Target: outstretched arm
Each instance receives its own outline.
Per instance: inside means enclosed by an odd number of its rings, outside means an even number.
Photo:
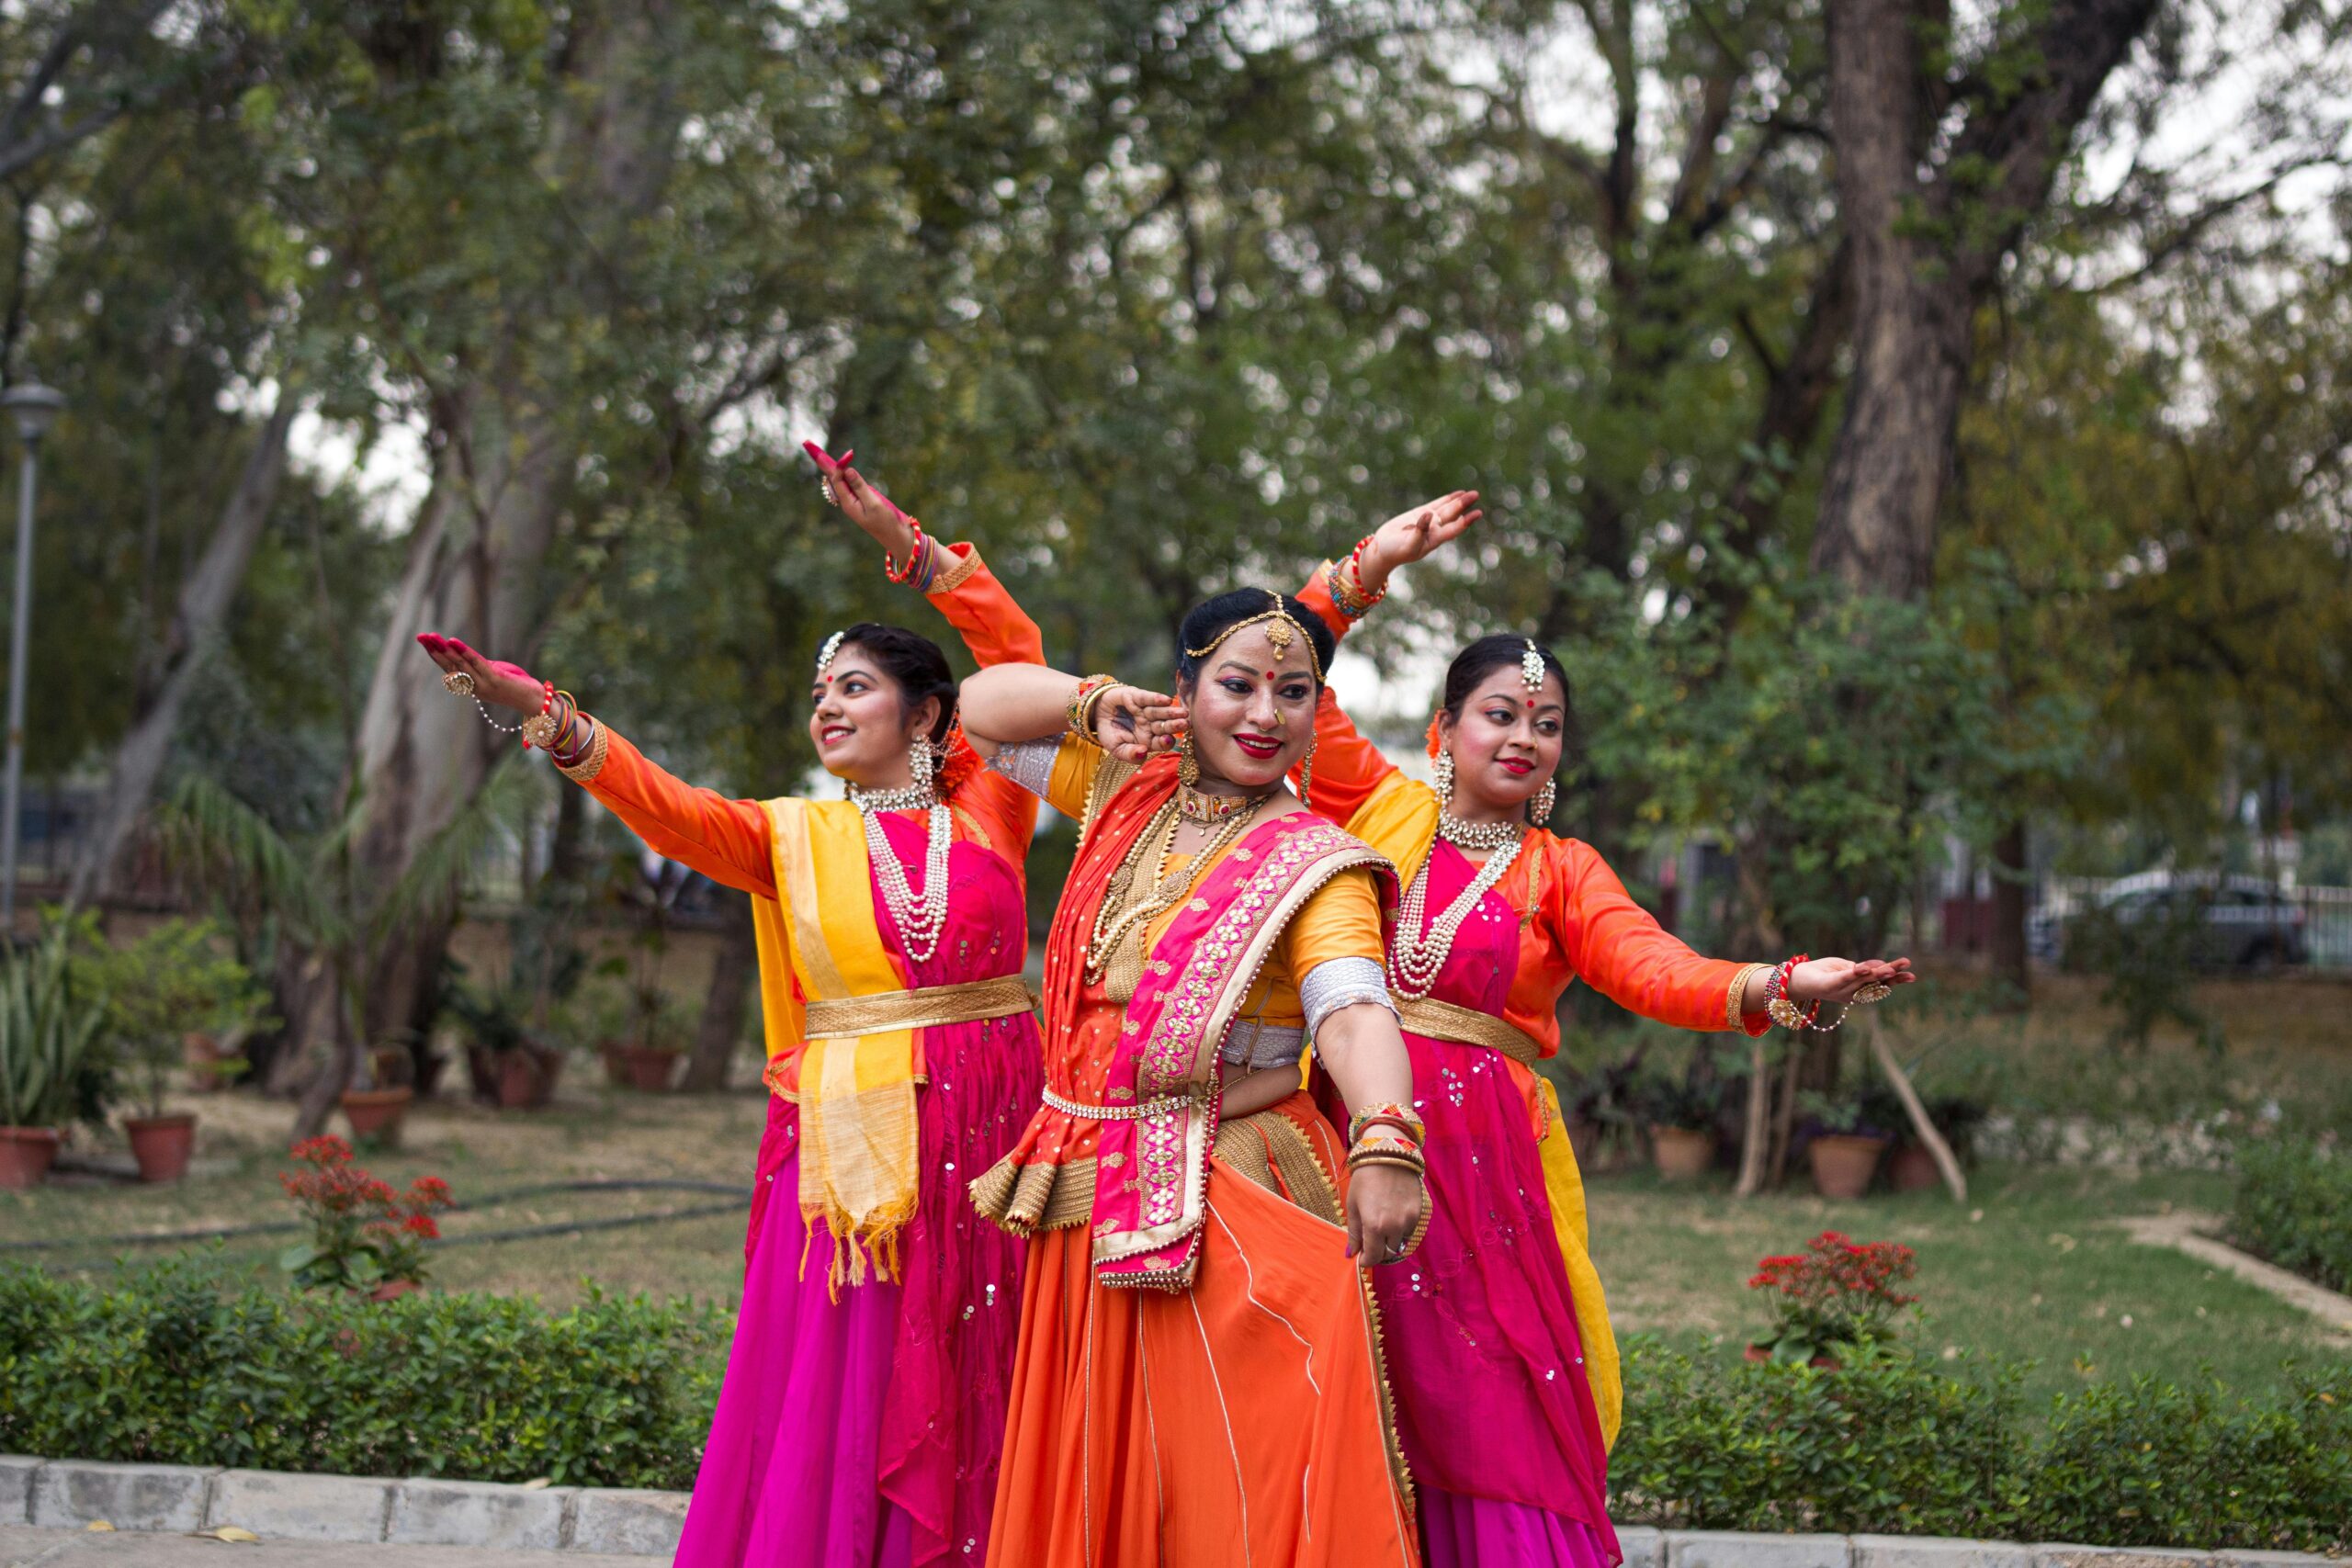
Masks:
[[[976,546],[924,536],[919,522],[904,513],[851,465],[852,452],[833,459],[814,443],[804,442],[804,449],[831,486],[841,511],[885,548],[887,568],[923,592],[958,632],[976,662],[984,667],[1005,663],[1043,664],[1042,633],[981,559]]]
[[[1743,1029],[1751,1035],[1765,1032],[1769,964],[1742,964],[1702,957],[1658,925],[1655,918],[1633,900],[1613,871],[1588,844],[1563,842],[1544,910],[1577,976],[1629,1010],[1662,1022],[1696,1030]],[[1826,957],[1798,965],[1790,978],[1790,998],[1802,1005],[1849,1003],[1864,986],[1879,983],[1898,986],[1916,980],[1907,959],[1860,961]]]
[[[732,887],[772,899],[779,897],[774,878],[766,811],[756,802],[733,799],[687,784],[650,761],[600,721],[578,714],[548,749],[560,769],[618,816],[650,849]],[[524,669],[509,661],[490,660],[456,638],[424,633],[416,639],[444,673],[468,676],[482,703],[528,716],[541,712],[547,687]]]

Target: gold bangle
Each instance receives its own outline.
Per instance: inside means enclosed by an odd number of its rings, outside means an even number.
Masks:
[[[610,733],[608,728],[584,715],[580,715],[591,725],[593,733],[585,756],[572,764],[558,764],[558,770],[576,783],[585,785],[594,782],[601,772],[606,759]]]
[[[1749,963],[1742,966],[1734,976],[1726,995],[1725,1014],[1726,1028],[1733,1030],[1743,1030],[1746,1010],[1743,1005],[1746,986],[1757,972],[1772,969],[1770,964]]]
[[[1410,1170],[1419,1178],[1426,1179],[1426,1163],[1420,1159],[1380,1151],[1351,1153],[1347,1161],[1347,1168],[1352,1171],[1368,1166],[1385,1165]]]
[[[1098,673],[1085,678],[1072,694],[1066,711],[1067,727],[1073,732],[1090,738],[1093,735],[1096,712],[1102,695],[1121,684],[1114,676],[1108,673]]]

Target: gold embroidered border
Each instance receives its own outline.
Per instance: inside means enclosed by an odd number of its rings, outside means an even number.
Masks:
[[[1499,1018],[1430,998],[1401,999],[1398,1005],[1400,1022],[1404,1030],[1435,1039],[1492,1049],[1522,1065],[1533,1066],[1540,1057],[1540,1047],[1534,1039]]]
[[[1367,1335],[1378,1393],[1379,1415],[1384,1448],[1391,1470],[1393,1482],[1403,1503],[1408,1529],[1417,1533],[1418,1520],[1417,1493],[1398,1437],[1393,1392],[1387,1371],[1384,1324],[1369,1269],[1359,1266],[1356,1271],[1366,1314]]]
[[[607,756],[609,731],[606,726],[591,718],[594,733],[588,752],[580,761],[568,766],[559,765],[560,771],[575,782],[583,785],[593,783],[599,774]]]
[[[1215,1154],[1240,1175],[1336,1226],[1345,1222],[1335,1183],[1295,1122],[1277,1111],[1268,1110],[1219,1127]]]
[[[1009,1156],[969,1183],[968,1190],[975,1207],[983,1216],[1011,1233],[1025,1238],[1037,1231],[1079,1226],[1091,1222],[1096,1179],[1096,1161],[1091,1157],[1058,1165],[1040,1164],[1015,1166]]]
[[[869,1034],[1013,1016],[1030,1011],[1035,998],[1020,975],[910,990],[837,998],[811,998],[806,1005],[806,1039],[854,1038]]]
[[[979,547],[967,541],[964,545],[964,553],[959,557],[952,550],[941,547],[953,562],[935,578],[927,592],[927,595],[935,597],[949,593],[960,587],[978,570],[981,563]]]

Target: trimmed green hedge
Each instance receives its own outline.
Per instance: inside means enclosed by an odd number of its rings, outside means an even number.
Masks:
[[[2352,1154],[2324,1154],[2312,1139],[2284,1137],[2242,1140],[2236,1150],[2238,1178],[2233,1218],[2233,1236],[2242,1246],[2282,1267],[2338,1292],[2352,1292]]]
[[[1700,1359],[1638,1337],[1625,1345],[1626,1420],[1611,1462],[1611,1516],[1621,1522],[1714,1529],[1896,1533],[2098,1544],[2323,1551],[2352,1548],[2352,1363],[2300,1375],[2267,1401],[2235,1402],[2212,1386],[2185,1389],[2154,1380],[2091,1386],[2029,1413],[2007,1370],[1953,1376],[1902,1352],[1862,1358],[1834,1372]]]
[[[97,1285],[0,1268],[0,1452],[333,1472],[679,1488],[691,1484],[716,1394],[729,1320],[713,1309],[598,1297],[558,1314],[527,1300],[480,1294],[422,1294],[384,1305],[217,1283],[188,1265],[163,1265]],[[1612,1460],[1611,1512],[1620,1522],[1722,1529],[1867,1531],[2109,1544],[2337,1550],[2352,1547],[2352,1363],[2322,1370],[2261,1403],[2149,1382],[2095,1386],[2028,1412],[2012,1371],[1868,1355],[1832,1373],[1694,1356],[1638,1337],[1626,1342],[1626,1427]]]
[[[255,1286],[225,1291],[189,1267],[167,1265],[129,1273],[103,1288],[21,1268],[0,1269],[0,1451],[109,1461],[138,1461],[368,1475],[424,1475],[517,1483],[544,1475],[564,1483],[684,1488],[692,1484],[716,1396],[729,1320],[705,1309],[597,1296],[559,1314],[525,1298],[426,1292],[380,1305],[322,1294],[292,1296]]]

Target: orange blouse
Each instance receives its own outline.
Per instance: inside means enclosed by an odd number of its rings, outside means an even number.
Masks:
[[[1770,1026],[1766,1014],[1739,1012],[1734,986],[1744,986],[1748,965],[1702,957],[1664,929],[1632,897],[1599,852],[1582,841],[1539,830],[1532,834],[1495,891],[1521,917],[1520,959],[1503,1020],[1535,1041],[1544,1057],[1555,1054],[1559,1046],[1558,998],[1578,978],[1633,1012],[1674,1026],[1700,1031],[1742,1030],[1758,1036]],[[1425,858],[1429,844],[1383,843],[1365,820],[1367,807],[1400,789],[1429,793],[1430,786],[1407,778],[1352,723],[1327,687],[1318,706],[1312,785],[1314,807],[1388,854],[1407,875]],[[1351,624],[1336,609],[1319,571],[1298,597],[1341,637]]]
[[[643,756],[633,745],[609,728],[601,758],[568,772],[656,852],[691,867],[722,884],[762,897],[778,899],[771,852],[769,814],[759,801],[729,798],[707,788],[689,785]],[[978,664],[1043,663],[1042,634],[967,542],[944,547],[956,559],[927,595],[958,632]],[[958,789],[953,800],[955,836],[990,849],[1021,869],[1036,823],[1036,800],[1012,782],[983,769]]]

